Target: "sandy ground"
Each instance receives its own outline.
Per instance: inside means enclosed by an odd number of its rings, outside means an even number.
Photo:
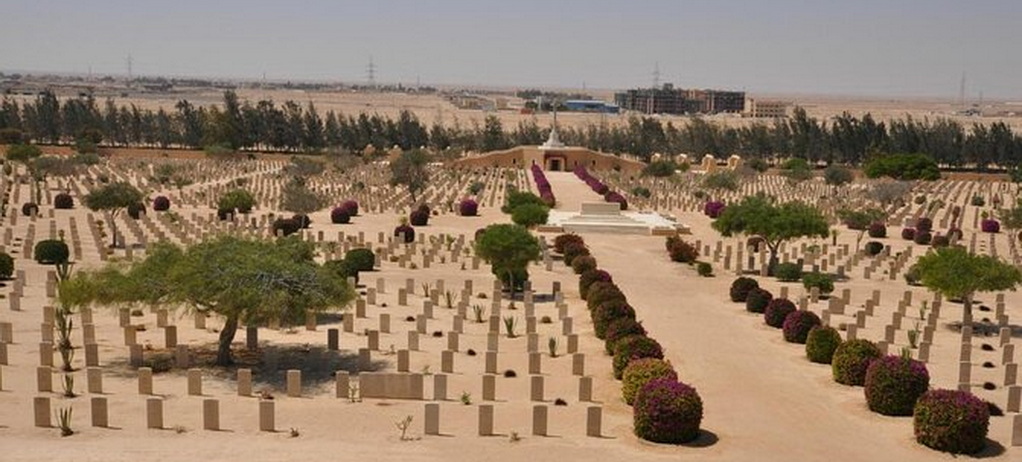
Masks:
[[[18,268],[27,271],[23,311],[11,313],[3,302],[0,320],[14,323],[15,344],[9,345],[10,365],[2,366],[3,382],[0,397],[0,461],[59,459],[78,461],[157,460],[288,460],[376,458],[382,460],[715,460],[783,461],[834,458],[852,461],[953,459],[915,444],[910,418],[886,418],[867,411],[861,388],[844,387],[831,381],[829,368],[806,361],[801,346],[784,343],[779,332],[763,325],[761,319],[726,299],[732,277],[716,264],[717,278],[699,278],[691,268],[668,261],[661,237],[585,234],[599,264],[613,274],[653,337],[664,345],[682,380],[697,387],[705,403],[704,436],[691,446],[666,447],[640,442],[631,433],[631,410],[621,402],[619,385],[610,378],[610,358],[604,355],[577,293],[577,278],[557,261],[549,273],[539,264],[530,269],[538,293],[548,292],[554,280],[562,283],[586,361],[586,373],[594,377],[594,398],[603,408],[603,438],[585,437],[585,403],[577,402],[577,379],[570,374],[571,357],[543,358],[547,405],[557,396],[568,400],[568,407],[550,406],[550,437],[530,437],[530,402],[524,338],[502,339],[498,370],[515,369],[519,377],[497,379],[496,437],[476,437],[476,406],[481,400],[482,356],[455,355],[456,373],[449,377],[448,401],[441,404],[441,436],[402,442],[393,423],[410,414],[414,418],[410,435],[422,436],[423,402],[367,400],[357,404],[334,398],[332,381],[311,382],[304,398],[288,398],[279,390],[284,371],[257,377],[256,389],[271,389],[276,397],[278,433],[258,432],[257,398],[237,397],[232,378],[204,377],[204,396],[188,396],[183,372],[156,375],[155,392],[165,400],[165,430],[145,429],[145,396],[138,395],[134,373],[121,365],[127,356],[114,310],[94,310],[112,429],[90,428],[84,370],[76,372],[77,399],[35,392],[35,368],[47,268],[18,257]],[[445,278],[448,289],[459,290],[465,278],[473,280],[476,292],[489,293],[492,277],[486,267],[464,271],[451,262],[426,269],[402,269],[392,262],[363,280],[372,288],[377,277],[385,278],[388,290],[378,300],[389,308],[369,307],[369,318],[357,321],[355,332],[374,326],[376,312],[391,312],[393,334],[381,336],[381,349],[404,346],[404,317],[421,307],[421,293],[410,297],[408,308],[396,306],[396,291],[408,276],[419,282]],[[61,439],[56,429],[32,427],[32,396],[50,395],[54,409],[73,404],[76,435]],[[933,386],[954,387],[956,378],[954,332],[940,332],[930,367]],[[313,229],[370,235],[391,230],[399,217],[390,213],[357,217],[348,227],[330,226],[326,210],[313,215]],[[425,233],[470,234],[487,223],[508,221],[497,209],[485,208],[480,217],[435,216]],[[570,173],[547,173],[562,209],[571,210],[599,198]],[[261,329],[260,339],[274,345],[324,345],[326,327],[340,327],[335,319],[310,333],[300,328],[292,333]],[[888,309],[907,286],[900,281],[853,280],[837,286],[853,288],[853,306],[865,299],[872,288],[881,288]],[[446,340],[423,337],[422,352],[412,352],[410,370],[437,370]],[[204,398],[219,398],[222,432],[202,431],[201,405]],[[180,343],[201,344],[212,342],[216,333],[193,328],[191,319],[176,319]],[[485,327],[467,321],[460,348],[485,351]],[[705,217],[679,212],[679,220],[692,226],[694,238],[717,239]],[[148,324],[138,341],[162,346],[162,332],[156,328],[154,313],[132,321]],[[1010,434],[1007,418],[993,418],[989,437],[1006,445]],[[451,312],[440,307],[428,330],[449,330]],[[65,227],[68,214],[75,215],[84,234],[84,208],[57,212],[58,228]],[[987,455],[1015,461],[1019,450],[994,444]],[[548,336],[558,336],[560,325],[539,325],[541,352]],[[366,340],[342,334],[342,354]],[[98,266],[95,248],[87,249],[82,267]],[[395,357],[373,354],[387,370],[395,369]],[[552,303],[540,303],[536,315],[557,315]],[[30,223],[22,218],[14,229],[15,237],[24,236]],[[48,219],[35,223],[37,240],[46,233]],[[457,402],[462,390],[472,394],[473,406]],[[876,338],[882,326],[873,326],[860,336]],[[1017,293],[1007,295],[1011,310],[1021,302]],[[1003,401],[1004,389],[980,397]],[[776,293],[779,283],[767,279],[762,283]],[[508,442],[511,431],[524,437],[517,443]],[[974,381],[993,379],[977,370]],[[290,428],[296,428],[301,436],[290,438]],[[84,354],[79,351],[76,362],[84,365]],[[792,294],[801,294],[801,287],[791,286]],[[488,308],[490,300],[475,300]],[[977,350],[977,361],[987,359]]]

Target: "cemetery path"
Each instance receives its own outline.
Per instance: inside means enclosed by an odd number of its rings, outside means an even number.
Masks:
[[[766,326],[759,315],[748,314],[742,305],[729,302],[725,283],[732,279],[722,274],[712,279],[699,278],[692,267],[670,262],[664,252],[662,239],[630,235],[586,234],[585,238],[600,266],[610,272],[627,296],[650,335],[664,346],[667,358],[676,366],[681,380],[696,387],[704,402],[703,428],[717,435],[720,441],[700,453],[705,457],[707,450],[731,460],[820,460],[823,454],[833,454],[842,460],[930,460],[940,456],[914,442],[911,418],[888,418],[867,411],[861,388],[847,387],[833,383],[829,366],[810,363],[804,357],[804,346],[785,343],[778,330]],[[699,224],[695,232],[709,238],[711,232],[703,219],[693,218]]]
[[[552,190],[557,202],[555,209],[560,210],[575,212],[579,211],[583,202],[603,202],[603,198],[591,190],[585,183],[580,180],[571,172],[544,172],[551,185]]]

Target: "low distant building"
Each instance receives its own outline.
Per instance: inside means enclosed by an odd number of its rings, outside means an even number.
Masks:
[[[785,118],[789,117],[793,106],[791,102],[783,101],[759,100],[748,97],[743,115],[747,117],[758,118]]]
[[[567,111],[578,112],[589,112],[615,114],[619,112],[619,106],[598,100],[568,100],[563,102],[563,106]]]

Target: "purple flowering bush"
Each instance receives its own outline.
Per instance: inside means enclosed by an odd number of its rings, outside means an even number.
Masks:
[[[647,332],[644,328],[641,323],[632,318],[619,318],[609,323],[605,331],[605,351],[608,355],[612,355],[618,341],[629,336],[636,335],[646,336]]]
[[[164,211],[169,210],[171,203],[169,199],[165,196],[157,196],[153,201],[152,207],[154,211]]]
[[[778,329],[783,328],[784,323],[788,315],[796,311],[795,305],[789,299],[778,298],[770,301],[767,305],[764,311],[764,320],[767,325]]]
[[[337,224],[346,224],[350,222],[351,216],[346,208],[342,206],[337,206],[332,209],[330,215],[332,223]]]
[[[588,248],[584,243],[578,242],[570,242],[563,247],[563,260],[566,266],[571,266],[576,258],[580,256],[587,256],[591,254]]]
[[[801,344],[805,344],[810,331],[814,328],[821,325],[821,319],[814,313],[810,311],[793,311],[786,316],[782,324],[782,328],[784,339],[788,342]]]
[[[905,240],[914,240],[916,234],[916,230],[913,228],[904,228],[901,233],[902,238]]]
[[[359,205],[357,201],[353,200],[346,200],[339,206],[347,211],[348,215],[352,217],[359,215]]]
[[[885,238],[887,235],[887,231],[886,227],[883,223],[875,222],[870,224],[867,232],[870,238]]]
[[[981,222],[981,228],[982,232],[989,233],[999,233],[1000,229],[1000,224],[997,220],[993,219],[983,219]]]
[[[703,406],[701,398],[693,387],[669,378],[653,379],[644,385],[638,393],[633,404],[633,425],[636,436],[651,442],[674,444],[680,444],[692,441],[698,437],[703,413]]]
[[[628,205],[627,201],[624,196],[617,192],[612,191],[605,193],[604,198],[605,202],[616,203],[620,205],[621,210],[628,210]]]
[[[595,269],[581,274],[579,278],[579,291],[580,295],[583,300],[587,299],[588,291],[591,285],[597,282],[612,282],[612,278],[610,274],[603,270]]]
[[[595,311],[597,307],[609,300],[619,299],[622,300],[627,300],[627,298],[617,285],[612,282],[603,281],[599,281],[592,284],[587,292],[588,296],[586,300],[588,309],[591,312]]]
[[[913,414],[914,432],[917,442],[930,448],[955,454],[974,454],[984,449],[988,431],[990,414],[987,403],[968,392],[948,390],[932,390],[925,393],[916,403]]]
[[[553,246],[556,253],[564,253],[567,245],[572,243],[577,244],[584,245],[584,241],[582,237],[576,234],[567,233],[558,235],[554,239]]]
[[[704,204],[704,214],[710,218],[714,219],[718,218],[723,211],[725,207],[724,203],[719,201],[709,201]]]
[[[620,380],[624,370],[631,361],[643,358],[650,358],[663,359],[663,350],[659,343],[650,337],[634,335],[619,340],[616,345],[612,363],[613,367],[614,378]]]
[[[670,362],[664,360],[652,358],[644,358],[633,361],[625,368],[622,378],[622,396],[625,402],[630,405],[634,404],[636,396],[641,389],[648,383],[653,380],[662,379],[669,379],[676,382],[678,379],[677,374]]]
[[[549,207],[553,208],[556,204],[556,200],[552,192],[552,188],[542,169],[538,164],[533,164],[531,168],[534,180],[536,184],[540,199]]]
[[[478,212],[478,204],[475,200],[467,198],[462,200],[459,204],[459,215],[464,216],[476,216]]]
[[[72,209],[74,206],[74,199],[70,194],[66,193],[60,193],[53,197],[53,205],[55,209]]]
[[[414,228],[406,223],[402,223],[394,229],[393,235],[396,237],[404,236],[404,243],[409,243],[414,242],[415,238],[415,232]]]
[[[636,315],[635,310],[626,301],[618,299],[613,299],[600,304],[592,313],[592,319],[594,326],[594,332],[597,338],[602,339],[606,339],[606,330],[610,323],[616,320],[628,318],[635,319]]]
[[[871,362],[867,370],[865,380],[865,395],[869,409],[880,414],[892,416],[907,416],[912,414],[917,401],[929,388],[929,375],[925,364],[919,361],[894,355],[887,355]]]
[[[916,228],[917,232],[931,232],[933,223],[931,218],[926,217],[922,217],[917,220],[915,229]]]

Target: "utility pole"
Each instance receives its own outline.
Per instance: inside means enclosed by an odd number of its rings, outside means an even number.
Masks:
[[[376,67],[374,63],[372,55],[370,55],[369,60],[367,67],[367,78],[369,87],[374,88],[376,87]]]
[[[126,59],[127,71],[128,75],[127,82],[127,87],[131,88],[133,80],[133,58],[129,52],[129,54]]]

